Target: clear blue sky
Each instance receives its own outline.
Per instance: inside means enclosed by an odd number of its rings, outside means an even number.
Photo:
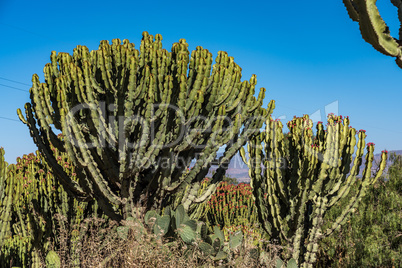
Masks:
[[[110,40],[114,38],[128,39],[139,47],[142,32],[147,31],[152,34],[162,33],[164,47],[169,50],[172,44],[182,38],[187,40],[191,50],[200,45],[210,50],[215,57],[219,50],[227,51],[243,69],[243,79],[249,79],[252,74],[257,74],[258,86],[267,88],[265,106],[271,98],[277,101],[274,116],[286,122],[296,115],[315,114],[315,118],[325,120],[325,110],[350,117],[352,127],[367,130],[367,142],[375,142],[377,154],[383,149],[402,150],[402,93],[400,88],[402,72],[394,62],[393,58],[383,55],[375,50],[361,38],[357,23],[350,20],[341,0],[321,1],[161,1],[50,1],[23,1],[1,0],[0,5],[0,27],[2,36],[0,46],[0,145],[6,149],[6,161],[13,163],[16,157],[36,150],[27,127],[17,120],[16,109],[22,108],[29,99],[28,92],[32,74],[37,73],[43,78],[43,67],[48,62],[51,50],[71,53],[75,45],[85,45],[91,49],[97,49],[100,40]],[[390,22],[391,31],[396,35],[398,25],[396,9],[387,1],[379,1],[381,14]],[[15,83],[4,79],[13,80],[23,84]]]

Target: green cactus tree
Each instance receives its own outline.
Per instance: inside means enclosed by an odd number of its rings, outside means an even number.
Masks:
[[[399,38],[392,37],[388,27],[382,18],[376,5],[377,0],[343,0],[351,19],[359,23],[361,33],[364,40],[372,45],[377,50],[385,55],[395,57],[397,65],[402,69],[402,26],[399,30]],[[398,18],[402,25],[402,0],[391,0],[391,2],[398,10]]]
[[[4,148],[0,148],[0,248],[2,245],[2,241],[6,238],[10,236],[11,232],[9,222],[11,221],[13,196],[12,194],[14,187],[14,177],[9,178],[8,173],[8,164],[9,163],[5,162],[4,156],[5,152],[4,153]]]
[[[31,103],[25,105],[26,119],[18,109],[21,120],[28,125],[34,141],[67,191],[79,200],[96,199],[101,207],[112,219],[121,220],[133,214],[137,208],[148,209],[165,207],[179,189],[188,188],[185,198],[181,202],[187,210],[194,204],[204,201],[215,189],[225,172],[225,165],[244,144],[249,137],[257,132],[274,108],[274,101],[269,102],[268,109],[261,108],[266,90],[262,87],[257,99],[254,95],[257,80],[254,74],[249,81],[241,81],[241,68],[224,52],[218,52],[215,65],[211,66],[213,54],[199,46],[190,54],[185,39],[173,44],[171,53],[162,48],[162,37],[158,33],[155,37],[144,32],[139,52],[128,40],[113,39],[112,44],[102,40],[98,50],[90,51],[84,46],[77,46],[73,54],[51,52],[51,62],[44,67],[45,83],[40,83],[37,75],[33,76],[30,92]],[[78,181],[72,180],[57,162],[49,146],[50,141],[58,150],[66,152],[76,168]],[[216,157],[218,149],[225,146],[225,151],[208,191],[202,196],[196,195],[202,181]],[[58,141],[55,134],[59,130],[65,137],[63,141]],[[194,165],[189,169],[192,160]]]
[[[59,240],[63,231],[64,240],[68,240],[68,245],[63,246],[69,248],[69,252],[63,251],[69,255],[69,266],[74,267],[80,267],[80,249],[85,234],[92,219],[104,219],[104,225],[108,223],[106,217],[98,207],[95,200],[88,202],[79,201],[71,198],[52,174],[52,170],[46,163],[39,153],[26,155],[17,159],[17,164],[8,165],[4,160],[4,150],[0,148],[0,267],[8,267],[12,264],[24,267],[40,267],[41,263],[39,256],[46,256],[52,251],[50,259],[55,261],[55,253],[51,249],[59,250],[64,242]],[[51,146],[52,151],[56,156],[57,162],[62,166],[64,171],[75,180],[75,171],[66,154],[59,151]]]
[[[254,137],[248,144],[249,159],[246,158],[244,147],[241,151],[241,155],[250,168],[249,173],[259,219],[262,226],[272,239],[290,247],[292,251],[292,256],[298,263],[300,267],[312,267],[316,260],[319,240],[328,235],[345,223],[348,216],[355,209],[366,192],[367,188],[378,179],[386,165],[387,152],[382,152],[380,167],[376,177],[371,177],[371,171],[373,159],[374,144],[368,142],[364,170],[360,179],[362,183],[355,195],[350,198],[343,210],[328,229],[322,230],[323,220],[326,212],[344,198],[355,183],[360,170],[365,146],[365,131],[360,130],[356,140],[356,130],[349,126],[349,119],[341,116],[329,115],[326,131],[321,121],[317,125],[315,135],[312,129],[313,125],[312,120],[306,115],[302,117],[296,117],[287,124],[290,132],[284,137],[282,122],[270,119],[266,123],[266,131]]]

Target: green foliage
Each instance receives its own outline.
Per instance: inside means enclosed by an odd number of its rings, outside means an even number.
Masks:
[[[321,247],[319,261],[319,265],[323,267],[398,267],[402,262],[402,155],[392,155],[390,156],[391,165],[388,170],[388,178],[381,178],[373,185],[368,189],[367,194],[362,200],[361,204],[344,227],[336,232],[334,236],[325,239],[320,243]],[[327,225],[339,215],[346,204],[344,201],[340,206],[335,206],[330,210],[325,219]],[[353,196],[357,191],[360,184],[360,180],[350,191],[349,196]]]
[[[170,52],[162,48],[162,36],[158,34],[154,37],[144,32],[139,52],[128,40],[113,39],[112,44],[102,40],[98,50],[90,51],[84,46],[77,46],[73,54],[51,52],[51,62],[44,67],[45,82],[40,84],[38,74],[33,76],[29,102],[25,106],[26,117],[18,110],[21,121],[28,125],[32,138],[59,180],[70,194],[79,200],[90,198],[95,198],[106,214],[118,221],[133,215],[135,206],[160,209],[168,205],[175,207],[176,193],[187,189],[179,202],[187,211],[207,199],[213,192],[227,169],[225,165],[246,142],[248,138],[257,132],[274,108],[274,101],[269,102],[268,109],[261,108],[266,91],[262,87],[257,99],[254,95],[257,81],[254,74],[249,81],[241,81],[241,68],[224,52],[219,52],[214,65],[212,65],[212,53],[199,46],[190,54],[185,40],[174,43]],[[49,146],[50,142],[61,151],[65,150],[77,171],[77,181],[71,179],[57,162],[54,154]],[[224,154],[219,160],[219,166],[208,189],[203,196],[197,196],[200,184],[216,157],[218,149],[226,145]],[[65,137],[61,142],[54,139],[56,131],[61,131]],[[196,163],[188,170],[193,159]]]
[[[266,131],[254,137],[248,144],[249,160],[246,159],[244,148],[240,151],[243,159],[248,163],[252,187],[260,223],[271,239],[291,248],[293,257],[301,267],[312,267],[316,260],[316,256],[319,247],[318,243],[323,237],[328,236],[345,223],[349,214],[356,209],[360,201],[367,191],[367,187],[375,182],[381,174],[386,165],[387,153],[383,152],[377,176],[373,178],[371,172],[373,158],[374,144],[368,143],[361,185],[356,193],[348,199],[344,199],[355,182],[361,166],[365,144],[366,131],[360,130],[356,141],[356,130],[349,126],[349,119],[341,116],[329,115],[326,131],[321,121],[317,125],[317,131],[313,140],[312,122],[307,115],[300,118],[296,117],[288,123],[289,132],[287,136],[288,142],[284,141],[285,137],[282,131],[282,122],[271,120],[266,121]],[[323,219],[328,210],[343,200],[347,200],[347,205],[342,209],[342,213],[325,229],[323,229]],[[354,150],[357,144],[356,156]]]
[[[47,255],[46,256],[46,267],[49,268],[60,268],[61,266],[60,258],[59,258],[58,254],[54,251],[49,251]]]
[[[155,235],[160,238],[164,236],[171,237],[175,237],[177,233],[177,235],[187,244],[191,244],[195,241],[197,237],[201,238],[202,234],[204,237],[206,234],[202,228],[197,226],[199,223],[195,220],[191,220],[185,211],[183,205],[179,205],[175,211],[170,208],[171,207],[166,207],[164,211],[164,215],[159,215],[155,210],[151,210],[146,213],[144,219],[145,222]]]
[[[147,212],[144,218],[145,222],[148,226],[158,238],[164,237],[171,241],[180,238],[186,245],[198,248],[208,257],[215,261],[226,260],[231,257],[231,254],[243,243],[243,235],[241,231],[229,235],[227,240],[222,230],[217,226],[213,226],[213,233],[209,234],[206,224],[203,221],[191,220],[184,210],[183,206],[179,205],[175,212],[169,207],[165,208],[163,215],[159,215],[156,211],[152,210]],[[170,224],[165,224],[165,220],[169,220]]]
[[[239,247],[242,243],[243,239],[243,235],[240,231],[234,234],[229,236],[228,242],[226,242],[224,234],[218,226],[214,226],[214,233],[210,235],[210,245],[206,242],[202,241],[199,246],[202,251],[213,260],[217,261],[222,260],[229,258],[231,253]]]
[[[351,19],[359,23],[361,33],[364,40],[372,45],[375,49],[384,54],[396,58],[396,62],[401,69],[402,67],[402,45],[401,39],[402,27],[399,31],[399,38],[392,37],[388,27],[382,18],[376,4],[376,0],[343,0]],[[398,20],[402,23],[402,0],[391,0],[391,2],[398,10]]]

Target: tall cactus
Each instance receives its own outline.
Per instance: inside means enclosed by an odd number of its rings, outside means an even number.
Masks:
[[[34,141],[68,192],[80,200],[95,198],[104,211],[113,219],[120,220],[131,215],[136,207],[147,208],[159,208],[165,206],[178,189],[189,187],[186,196],[182,203],[187,209],[193,204],[204,201],[214,190],[226,171],[225,165],[244,144],[249,137],[257,132],[274,108],[274,101],[270,102],[268,109],[261,108],[266,89],[261,88],[257,100],[254,96],[257,80],[254,74],[249,81],[241,81],[241,68],[224,52],[219,52],[211,71],[212,53],[199,46],[190,54],[185,39],[173,44],[171,53],[162,48],[162,37],[158,33],[155,38],[144,31],[139,51],[127,40],[114,39],[111,44],[102,40],[98,49],[90,52],[86,46],[77,46],[73,54],[51,52],[51,62],[44,67],[45,83],[40,83],[37,74],[32,77],[33,84],[30,90],[31,103],[25,105],[26,119],[18,109],[21,120],[28,125]],[[50,141],[60,150],[67,152],[77,170],[78,182],[72,180],[57,162],[49,146]],[[225,152],[219,163],[219,167],[207,192],[202,196],[197,196],[201,181],[207,173],[217,154],[218,149],[226,145]],[[57,130],[62,132],[65,138],[61,143],[54,137]],[[188,173],[191,161],[196,161]]]
[[[250,169],[251,184],[260,222],[262,226],[272,239],[291,246],[293,250],[292,257],[298,261],[300,267],[313,267],[318,247],[318,241],[323,237],[329,235],[346,221],[347,216],[356,208],[361,199],[365,195],[367,187],[376,181],[386,166],[387,152],[382,153],[379,171],[375,178],[371,177],[371,171],[373,159],[374,143],[368,143],[361,186],[355,195],[349,201],[343,212],[327,230],[322,230],[323,219],[328,209],[337,204],[341,199],[346,197],[351,187],[357,179],[362,161],[365,144],[366,131],[360,130],[356,141],[356,130],[349,126],[349,119],[341,116],[329,115],[326,131],[321,121],[317,124],[315,136],[312,129],[313,124],[310,118],[307,115],[288,121],[289,134],[285,135],[282,130],[283,126],[280,121],[266,120],[266,131],[254,137],[248,144],[249,159],[247,160],[244,148],[241,149],[241,155],[248,165]]]
[[[81,202],[70,198],[63,188],[52,175],[52,171],[40,155],[29,154],[17,159],[17,164],[7,165],[4,161],[4,149],[0,150],[0,160],[1,173],[0,182],[0,267],[10,267],[10,264],[26,267],[40,267],[39,255],[45,256],[51,248],[59,251],[62,241],[59,240],[62,235],[60,231],[65,232],[65,240],[69,240],[68,245],[70,257],[70,267],[80,267],[80,248],[82,244],[82,238],[86,234],[88,225],[91,221],[84,222],[84,219],[106,218],[99,210],[95,201]],[[65,153],[62,153],[51,147],[55,154],[58,162],[69,176],[75,178],[74,169]]]
[[[11,234],[10,227],[9,223],[11,219],[13,197],[12,193],[14,188],[14,178],[12,177],[8,179],[8,164],[9,163],[5,162],[4,156],[5,152],[4,153],[4,148],[0,148],[0,248],[2,245],[2,241]]]
[[[397,65],[402,69],[402,26],[399,30],[399,38],[392,37],[389,28],[381,17],[378,9],[376,5],[377,0],[343,0],[351,19],[359,23],[361,33],[364,40],[372,45],[377,50],[385,55],[395,57]],[[402,25],[402,0],[391,0],[391,2],[398,10],[398,18]]]

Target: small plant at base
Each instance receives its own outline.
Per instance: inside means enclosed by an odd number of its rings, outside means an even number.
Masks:
[[[223,231],[226,239],[228,239],[230,234],[238,231],[242,232],[244,236],[251,236],[255,242],[262,238],[261,232],[259,232],[256,209],[253,199],[251,185],[244,183],[242,183],[235,185],[224,181],[219,184],[215,192],[208,201],[200,205],[199,211],[200,217],[198,218],[207,224],[209,231],[213,231],[213,226],[219,226]],[[202,194],[203,189],[207,188],[210,180],[206,177],[202,182],[202,187],[199,194]]]

